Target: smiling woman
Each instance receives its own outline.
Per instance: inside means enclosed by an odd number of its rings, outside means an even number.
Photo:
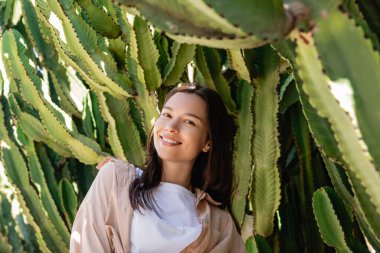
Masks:
[[[98,165],[100,171],[79,209],[73,227],[70,248],[70,252],[130,252],[134,253],[165,252],[245,252],[245,246],[238,232],[231,205],[234,183],[234,175],[232,167],[233,124],[220,97],[214,90],[190,84],[175,88],[167,95],[162,111],[153,128],[148,145],[148,157],[145,168],[142,170],[126,162],[109,157]]]

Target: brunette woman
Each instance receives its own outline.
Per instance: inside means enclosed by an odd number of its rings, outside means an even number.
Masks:
[[[154,126],[148,145],[148,158],[145,168],[141,169],[124,161],[109,157],[104,160],[96,167],[100,170],[78,211],[73,225],[69,252],[98,252],[165,253],[190,252],[237,253],[246,252],[244,244],[240,236],[232,210],[232,198],[234,186],[234,176],[232,164],[233,144],[233,124],[218,93],[208,88],[189,84],[172,89],[167,96],[161,113]]]

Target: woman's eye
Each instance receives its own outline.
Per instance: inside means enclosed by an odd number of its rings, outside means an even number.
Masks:
[[[170,117],[170,114],[168,113],[162,113],[161,115],[164,117]]]
[[[189,120],[185,120],[185,124],[186,123],[190,125],[193,125],[194,127],[195,123],[193,121]]]

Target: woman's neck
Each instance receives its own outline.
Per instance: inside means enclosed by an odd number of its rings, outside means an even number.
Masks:
[[[177,163],[165,161],[163,161],[162,168],[162,176],[161,181],[180,185],[186,188],[189,188],[190,184],[191,172],[192,168],[192,164],[184,163]]]

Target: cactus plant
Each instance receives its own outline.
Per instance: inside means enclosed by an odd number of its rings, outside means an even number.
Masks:
[[[104,156],[112,155],[140,166],[144,165],[146,141],[168,91],[180,82],[194,81],[218,91],[235,122],[234,163],[238,183],[233,202],[233,208],[249,252],[322,252],[328,249],[322,241],[342,252],[366,252],[364,245],[380,252],[380,190],[380,147],[377,143],[379,115],[378,97],[380,91],[379,60],[379,25],[374,14],[377,6],[374,2],[329,0],[321,2],[307,0],[199,1],[167,0],[163,1],[107,0],[0,0],[0,148],[0,172],[6,180],[0,181],[0,199],[5,211],[0,216],[0,252],[29,251],[54,252],[67,251],[70,230],[77,208],[95,176],[94,167]],[[20,219],[8,210],[10,201],[20,206]]]

